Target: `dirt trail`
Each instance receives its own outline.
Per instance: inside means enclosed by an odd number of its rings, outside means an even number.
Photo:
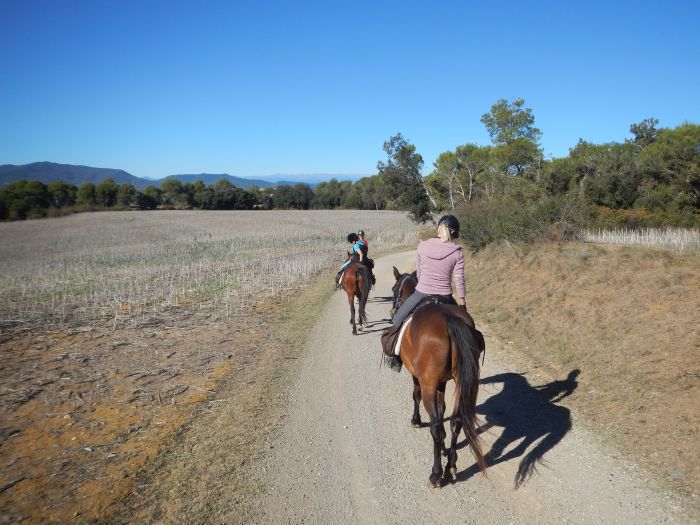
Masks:
[[[483,368],[479,410],[481,419],[493,426],[482,435],[485,451],[502,448],[484,477],[474,473],[473,458],[465,447],[459,451],[457,482],[436,491],[428,486],[432,457],[432,441],[427,427],[416,430],[410,427],[412,381],[405,369],[400,375],[380,366],[380,332],[388,315],[392,264],[404,271],[412,268],[413,251],[377,259],[378,284],[367,305],[370,324],[361,335],[352,337],[345,294],[339,292],[332,298],[312,334],[296,380],[285,394],[288,400],[285,423],[256,471],[266,493],[256,505],[261,515],[258,522],[289,523],[690,523],[673,496],[650,481],[642,469],[621,459],[567,410],[565,396],[576,396],[575,375],[542,384],[523,375],[498,359],[502,354],[487,327],[481,326],[487,341],[486,361]],[[451,412],[452,389],[449,385],[447,414]],[[519,471],[524,481],[516,488]]]

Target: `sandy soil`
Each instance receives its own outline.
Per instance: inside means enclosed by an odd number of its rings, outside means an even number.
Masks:
[[[427,427],[415,430],[410,427],[412,381],[405,370],[399,375],[381,366],[379,336],[388,315],[392,264],[403,271],[411,269],[413,253],[388,256],[377,261],[378,285],[368,305],[370,324],[360,336],[351,336],[346,298],[340,291],[333,297],[312,333],[296,379],[284,395],[287,405],[285,421],[254,470],[264,493],[256,504],[256,522],[296,523],[691,523],[676,499],[659,485],[640,467],[621,458],[567,409],[567,401],[576,395],[577,381],[572,375],[540,383],[506,364],[500,344],[482,324],[488,344],[478,411],[489,428],[482,435],[486,452],[490,450],[488,476],[477,475],[467,448],[459,450],[458,481],[439,490],[428,488],[432,456],[432,441]],[[517,487],[518,471],[525,474],[523,482]]]

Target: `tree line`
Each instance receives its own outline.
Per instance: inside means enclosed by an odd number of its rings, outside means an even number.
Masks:
[[[84,211],[138,209],[179,209],[236,210],[253,209],[258,202],[257,196],[222,179],[210,185],[199,181],[182,183],[176,179],[169,179],[163,182],[160,187],[150,185],[139,191],[131,184],[116,184],[112,179],[107,179],[97,184],[87,182],[79,186],[59,181],[46,184],[36,181],[20,180],[0,189],[0,219],[19,220],[29,218],[35,218]]]
[[[398,132],[382,145],[387,159],[378,162],[376,174],[352,182],[333,179],[311,187],[303,183],[266,188],[252,186],[245,190],[222,180],[207,186],[201,181],[182,183],[176,179],[167,179],[159,187],[149,186],[140,191],[129,184],[118,185],[108,179],[99,184],[85,183],[79,187],[61,182],[44,185],[35,181],[20,181],[0,189],[0,218],[13,220],[83,210],[141,208],[206,209],[329,209],[406,210],[415,221],[425,222],[436,212],[451,211],[484,228],[484,217],[491,217],[491,227],[517,228],[517,223],[529,222],[521,215],[526,212],[552,222],[574,220],[591,225],[609,226],[668,225],[692,227],[700,225],[700,125],[685,123],[675,128],[659,128],[657,119],[649,118],[629,126],[631,137],[625,141],[596,144],[580,139],[563,158],[546,159],[540,145],[541,131],[536,127],[534,114],[522,98],[511,101],[499,100],[480,118],[492,141],[486,145],[467,143],[440,154],[427,177],[422,175],[424,163],[415,146]]]

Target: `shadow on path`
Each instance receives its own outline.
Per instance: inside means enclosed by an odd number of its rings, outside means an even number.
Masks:
[[[380,297],[376,296],[375,297],[369,298],[366,303],[391,303],[393,300],[393,296],[387,296],[383,297],[379,296]]]
[[[479,430],[480,434],[500,426],[502,432],[485,456],[488,467],[523,456],[519,464],[514,483],[516,489],[529,479],[536,470],[536,465],[543,462],[543,456],[561,441],[573,426],[570,412],[567,408],[554,404],[573,393],[578,385],[577,378],[581,370],[571,370],[566,379],[532,387],[522,373],[503,373],[484,378],[479,382],[483,385],[502,385],[501,391],[477,406],[476,410],[486,421]],[[477,465],[473,465],[456,476],[458,481],[467,480],[478,472]],[[466,441],[462,441],[457,447],[466,447]],[[510,445],[516,445],[507,452]],[[533,448],[527,451],[534,444]]]

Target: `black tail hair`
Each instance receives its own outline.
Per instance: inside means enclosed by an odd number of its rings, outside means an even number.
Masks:
[[[457,354],[458,377],[456,379],[455,403],[458,408],[457,417],[461,418],[463,428],[473,454],[481,472],[485,472],[486,464],[481,448],[481,443],[477,431],[478,424],[475,409],[479,385],[480,370],[478,356],[484,345],[483,338],[479,332],[468,325],[461,319],[447,314],[446,321],[449,336]]]

